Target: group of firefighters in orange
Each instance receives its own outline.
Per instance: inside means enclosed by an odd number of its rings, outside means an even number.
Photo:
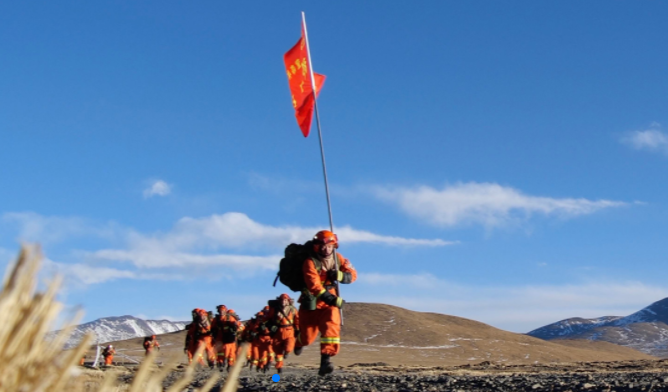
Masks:
[[[358,274],[348,259],[337,253],[338,237],[330,231],[324,230],[318,232],[311,241],[312,249],[300,268],[305,285],[298,300],[299,310],[295,308],[293,299],[286,293],[273,300],[268,301],[268,305],[246,322],[242,322],[236,313],[224,305],[217,305],[217,315],[199,308],[192,310],[192,323],[186,326],[187,332],[184,350],[190,364],[195,359],[199,365],[213,367],[217,365],[222,372],[226,364],[228,372],[241,353],[241,343],[248,342],[250,347],[246,354],[247,365],[265,373],[274,361],[277,372],[281,373],[285,360],[290,353],[300,355],[304,346],[313,344],[319,332],[321,359],[319,375],[331,374],[335,368],[329,359],[339,353],[341,324],[340,309],[344,302],[337,294],[337,283],[349,284],[356,280]],[[160,349],[154,334],[143,343],[147,355],[155,348]],[[110,344],[103,352],[106,365],[111,365],[115,351]]]
[[[234,311],[220,304],[217,308],[218,312],[215,316],[203,309],[192,310],[193,322],[187,326],[187,336],[184,350],[187,354],[190,363],[195,359],[204,366],[206,361],[211,369],[217,364],[221,371],[226,363],[228,370],[233,366],[240,352],[242,342],[249,342],[250,348],[246,354],[247,365],[265,373],[274,361],[277,372],[281,373],[285,359],[292,351],[296,355],[300,355],[304,346],[313,344],[319,332],[321,359],[319,374],[325,375],[333,372],[334,367],[330,359],[339,353],[341,324],[340,309],[344,302],[337,294],[336,285],[340,283],[349,284],[357,279],[357,272],[349,261],[335,251],[338,247],[338,237],[330,231],[324,230],[317,233],[311,242],[313,250],[304,262],[301,269],[306,286],[298,300],[300,306],[298,311],[294,306],[294,301],[286,294],[281,295],[243,324]]]

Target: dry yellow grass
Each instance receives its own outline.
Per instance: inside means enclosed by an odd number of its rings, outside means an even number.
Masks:
[[[53,279],[45,292],[37,292],[36,283],[42,257],[38,247],[23,246],[17,260],[5,278],[0,297],[0,365],[0,392],[65,392],[87,391],[112,392],[163,392],[162,382],[174,369],[177,363],[176,357],[161,368],[154,366],[154,355],[147,356],[136,373],[131,385],[117,386],[115,372],[83,371],[77,364],[91,342],[91,336],[87,336],[73,349],[64,352],[63,348],[81,314],[77,315],[53,340],[47,340],[47,334],[53,327],[62,306],[55,299],[62,280],[57,277]],[[194,365],[187,368],[183,377],[169,388],[168,392],[182,391],[190,385],[194,371]],[[198,391],[209,391],[220,378],[215,373]],[[225,392],[236,390],[237,376],[229,378],[224,388]],[[238,375],[241,364],[240,360],[231,374]]]

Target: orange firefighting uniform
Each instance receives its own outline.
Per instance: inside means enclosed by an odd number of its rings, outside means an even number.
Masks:
[[[278,328],[277,332],[273,335],[272,346],[273,350],[276,355],[276,363],[275,368],[279,369],[283,367],[284,356],[292,352],[295,346],[295,327],[298,331],[299,319],[299,314],[294,306],[289,306],[288,309],[287,314],[284,314],[282,310],[271,309],[269,316],[269,319],[273,321]]]
[[[250,367],[259,365],[259,360],[258,335],[258,330],[260,321],[256,318],[252,318],[254,319],[249,320],[245,329],[247,341],[249,342],[250,346],[249,352],[247,354],[247,359],[250,363]]]
[[[189,326],[186,338],[186,348],[189,362],[190,364],[198,350],[202,347],[202,351],[197,359],[197,360],[200,365],[205,365],[203,357],[206,354],[208,365],[212,367],[216,360],[216,356],[212,346],[210,324],[194,321]]]
[[[267,367],[271,363],[274,356],[274,352],[272,348],[272,339],[270,330],[267,327],[266,323],[268,320],[265,315],[258,328],[258,336],[256,340],[257,344],[257,349],[259,361],[258,362],[258,367],[261,369]]]
[[[336,296],[335,283],[327,279],[327,271],[323,268],[317,269],[314,261],[310,258],[304,262],[302,269],[308,292],[317,298],[316,310],[307,310],[302,303],[299,312],[299,324],[300,334],[296,342],[296,347],[311,345],[320,331],[321,354],[332,356],[338,354],[340,347],[340,336],[341,322],[339,310],[336,306],[327,305],[318,297],[327,291]],[[356,271],[348,259],[337,252],[336,256],[339,263],[339,272],[350,273],[350,283],[354,282],[357,277]],[[302,295],[299,300],[300,304],[306,296]]]
[[[149,355],[153,350],[155,348],[159,348],[160,346],[157,340],[153,339],[149,340],[145,340],[143,343],[143,347],[145,348],[145,355]]]
[[[228,313],[216,316],[211,327],[213,334],[214,345],[217,353],[217,362],[222,366],[227,361],[228,366],[234,366],[237,356],[237,346],[236,341],[237,333],[242,333],[244,328],[242,323],[235,317]]]
[[[108,365],[112,365],[113,359],[116,352],[114,348],[105,348],[103,351],[102,355],[103,355],[105,361],[105,365],[110,366]]]

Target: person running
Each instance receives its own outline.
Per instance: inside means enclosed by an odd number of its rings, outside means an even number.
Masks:
[[[324,376],[333,372],[334,366],[331,362],[331,357],[337,355],[340,349],[340,336],[341,324],[340,309],[344,302],[342,298],[337,296],[336,289],[337,282],[348,284],[354,282],[357,277],[357,273],[350,261],[334,251],[339,247],[337,236],[332,231],[324,230],[317,232],[313,239],[313,255],[303,263],[302,270],[306,288],[299,300],[300,305],[299,314],[299,327],[300,333],[296,341],[294,353],[300,355],[303,347],[313,343],[318,333],[320,333],[320,343],[321,361],[318,375]]]

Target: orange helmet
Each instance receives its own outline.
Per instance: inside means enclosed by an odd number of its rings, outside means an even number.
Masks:
[[[330,243],[334,243],[334,247],[338,249],[338,239],[337,235],[330,231],[326,230],[322,230],[317,233],[316,234],[313,239],[314,249],[317,253],[319,250],[321,245],[325,245]]]
[[[284,293],[285,294],[281,294],[278,298],[278,299],[283,300],[290,300],[290,299],[289,295]]]

